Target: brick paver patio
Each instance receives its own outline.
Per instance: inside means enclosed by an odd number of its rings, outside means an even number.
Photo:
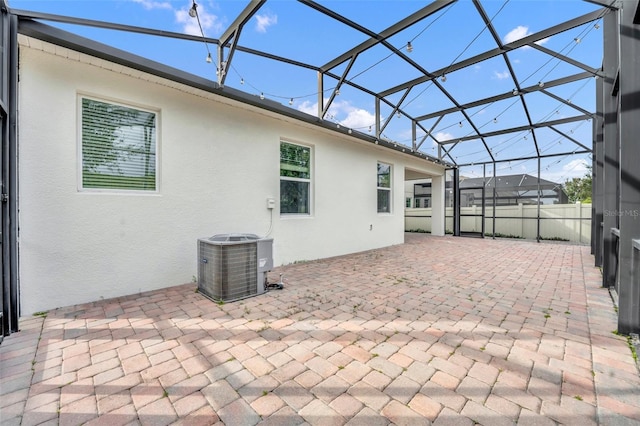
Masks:
[[[54,310],[45,315],[23,318],[20,332],[7,337],[0,346],[0,424],[5,425],[128,425],[209,424],[242,425],[469,425],[640,424],[640,377],[626,338],[615,335],[616,313],[607,289],[600,288],[600,274],[587,247],[505,240],[500,241],[408,234],[403,245],[331,259],[283,266],[270,274],[274,282],[283,271],[286,289],[235,302],[218,305],[195,292],[195,284]]]

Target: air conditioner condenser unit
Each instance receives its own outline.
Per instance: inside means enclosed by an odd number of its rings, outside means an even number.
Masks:
[[[215,301],[229,302],[261,294],[266,291],[267,274],[273,267],[273,238],[261,238],[253,234],[218,234],[208,238],[198,239],[198,292]]]

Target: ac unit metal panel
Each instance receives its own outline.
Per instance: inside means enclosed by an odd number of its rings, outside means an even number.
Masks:
[[[264,293],[265,287],[266,274],[272,267],[272,239],[260,239],[256,236],[251,234],[226,234],[198,240],[198,291],[204,295],[216,301],[233,301]]]

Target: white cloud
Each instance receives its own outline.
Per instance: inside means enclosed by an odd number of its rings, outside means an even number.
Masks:
[[[453,139],[454,137],[451,133],[445,132],[437,132],[434,136],[434,137],[437,141],[441,142]]]
[[[588,173],[587,162],[583,157],[578,159],[574,159],[562,166],[562,170],[565,176],[565,179],[576,177],[582,177]]]
[[[161,9],[166,9],[171,10],[173,9],[172,5],[168,2],[164,1],[142,0],[131,0],[134,2],[142,5],[146,10]]]
[[[532,34],[529,30],[529,28],[525,26],[518,26],[512,30],[503,37],[503,43],[508,44],[521,39],[528,36]],[[536,42],[536,44],[541,45],[546,43],[550,38],[545,38]],[[525,48],[529,46],[524,46]]]
[[[512,30],[503,37],[503,43],[508,44],[515,41],[523,38],[531,34],[529,31],[528,27],[524,26],[518,26]]]
[[[271,26],[277,24],[277,15],[271,14],[272,13],[262,14],[262,15],[258,14],[255,16],[256,20],[256,31],[262,33],[266,33],[267,29]]]
[[[365,131],[370,126],[375,125],[375,115],[364,109],[353,106],[349,101],[334,101],[330,107],[327,114],[327,118],[331,117],[342,126],[349,128]],[[316,116],[318,104],[306,101],[297,106],[297,110]]]
[[[508,71],[500,72],[494,71],[494,76],[499,80],[507,79],[510,77],[510,73]]]
[[[219,35],[224,29],[222,23],[217,15],[208,13],[203,5],[198,4],[197,12],[205,36],[210,36]],[[182,25],[182,31],[187,34],[194,35],[202,35],[198,24],[198,20],[189,16],[189,10],[191,7],[191,2],[186,8],[174,10],[176,21]]]
[[[302,112],[312,115],[317,115],[317,113],[318,103],[313,103],[309,101],[305,101],[298,105],[297,109]]]
[[[575,158],[562,165],[556,165],[548,170],[544,168],[542,170],[542,178],[561,184],[572,178],[579,178],[583,177],[588,173],[587,160],[583,158]]]
[[[350,128],[358,129],[362,129],[375,123],[375,115],[363,109],[359,108],[352,107],[347,111],[347,115],[345,119],[341,120],[341,125]]]

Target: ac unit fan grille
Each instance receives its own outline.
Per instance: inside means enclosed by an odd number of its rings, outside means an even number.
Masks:
[[[221,245],[208,244],[200,240],[199,245],[200,256],[199,271],[199,291],[213,300],[232,301],[255,295],[258,291],[256,278],[258,273],[257,250],[256,244]]]

